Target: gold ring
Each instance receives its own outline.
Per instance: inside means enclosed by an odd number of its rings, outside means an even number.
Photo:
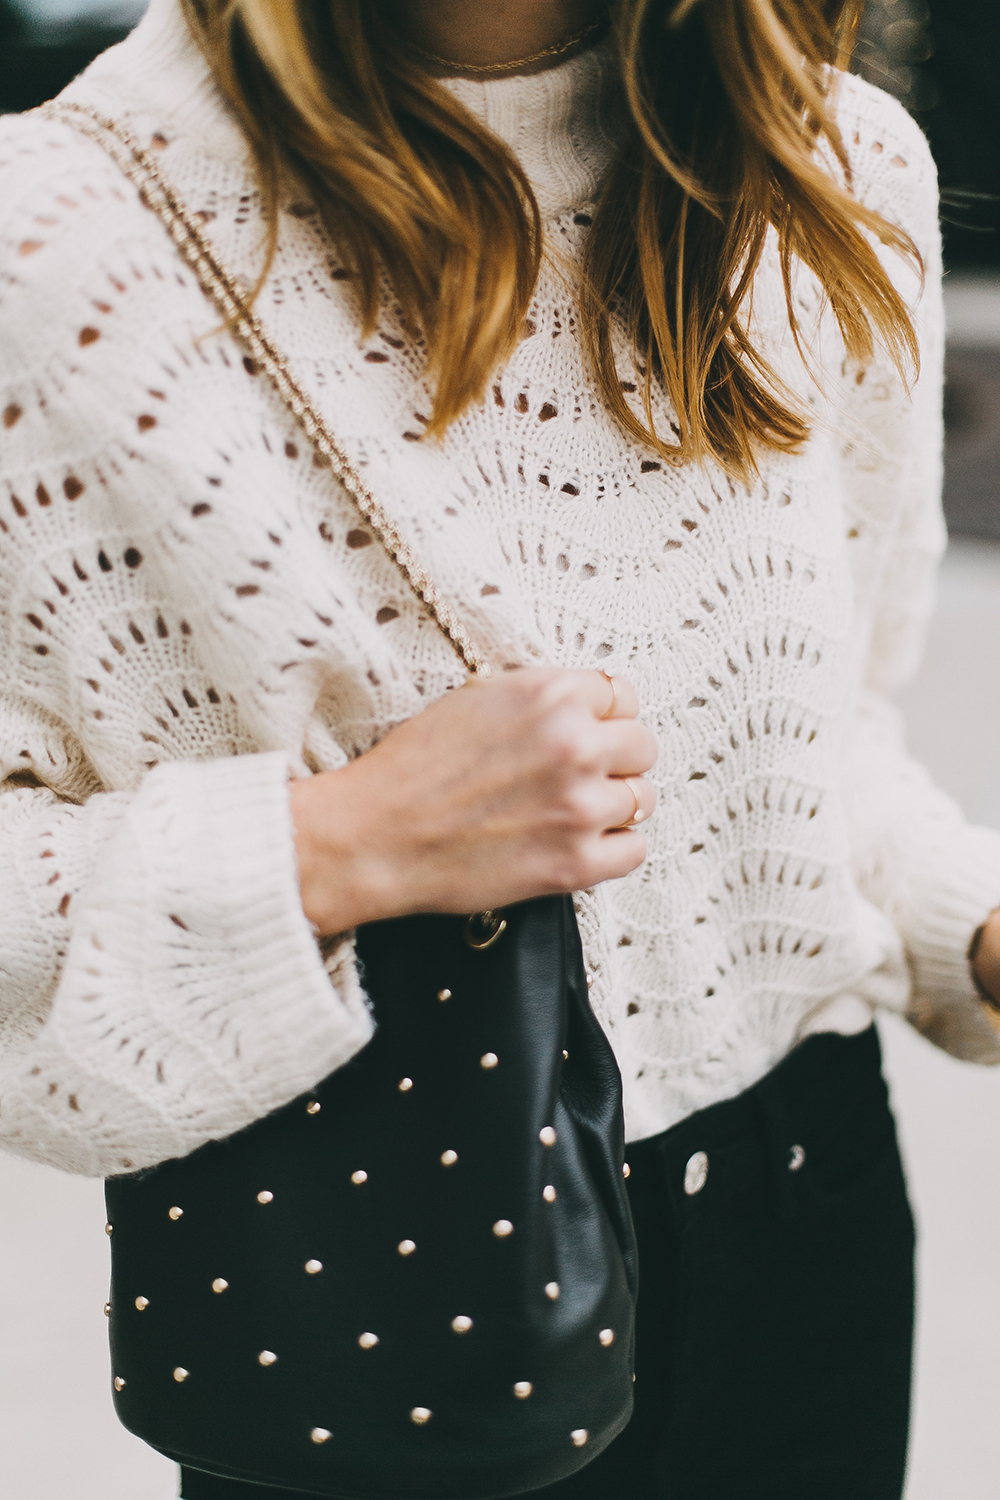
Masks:
[[[628,819],[616,826],[616,829],[626,830],[634,828],[637,824],[644,820],[645,815],[641,810],[639,796],[631,778],[620,778],[632,793],[634,800],[634,805],[632,813]]]
[[[603,669],[597,669],[610,685],[612,690],[612,699],[608,710],[600,716],[602,720],[608,720],[613,716],[617,705],[617,687],[613,676]]]

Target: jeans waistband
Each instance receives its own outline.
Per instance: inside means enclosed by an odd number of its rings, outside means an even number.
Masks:
[[[881,1049],[874,1025],[858,1035],[822,1033],[807,1038],[765,1076],[739,1096],[700,1110],[658,1135],[628,1145],[626,1153],[638,1188],[655,1180],[662,1182],[678,1210],[700,1193],[699,1178],[717,1163],[743,1161],[745,1170],[736,1173],[741,1181],[761,1170],[770,1183],[778,1212],[793,1211],[816,1167],[831,1159],[871,1150],[873,1143],[893,1134],[887,1091],[881,1072]]]

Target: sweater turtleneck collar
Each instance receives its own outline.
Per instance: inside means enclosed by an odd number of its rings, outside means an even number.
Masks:
[[[545,219],[593,200],[613,156],[621,129],[610,44],[602,43],[553,68],[535,74],[480,82],[457,78],[443,80],[446,88],[474,115],[513,150],[530,180]]]
[[[543,217],[548,219],[593,200],[616,148],[620,120],[610,48],[606,42],[544,72],[483,82],[445,78],[444,87],[515,152],[536,194]],[[165,125],[197,139],[201,148],[217,155],[233,152],[232,125],[203,56],[189,33],[179,0],[152,0],[141,22],[126,40],[97,59],[85,75],[88,95],[97,92],[110,113],[125,107],[127,115],[157,115]]]

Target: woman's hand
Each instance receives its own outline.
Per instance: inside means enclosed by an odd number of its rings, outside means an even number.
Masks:
[[[974,967],[976,977],[983,990],[992,997],[999,1011],[1000,1009],[1000,909],[994,911],[985,925],[976,952]]]
[[[321,934],[337,933],[369,921],[420,912],[468,913],[550,894],[586,888],[633,871],[646,858],[646,840],[630,825],[650,817],[656,792],[645,776],[657,757],[656,738],[637,720],[638,702],[630,684],[597,671],[560,671],[529,668],[500,677],[472,681],[390,732],[382,742],[344,768],[292,783],[291,798],[304,911]]]

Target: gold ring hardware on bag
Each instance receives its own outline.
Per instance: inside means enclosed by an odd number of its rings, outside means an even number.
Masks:
[[[500,912],[493,910],[484,910],[470,915],[466,920],[464,930],[465,941],[469,947],[477,951],[486,950],[495,944],[507,928],[507,922]]]

